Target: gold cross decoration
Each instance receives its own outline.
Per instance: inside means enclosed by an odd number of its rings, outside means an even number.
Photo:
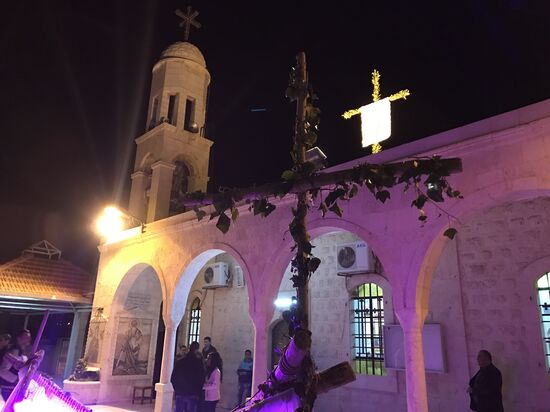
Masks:
[[[197,28],[201,28],[201,24],[194,19],[199,15],[199,11],[193,11],[191,6],[187,6],[187,13],[183,13],[180,9],[175,10],[175,14],[183,20],[179,23],[179,27],[184,27],[185,25],[184,32],[184,41],[189,41],[190,27],[193,26]]]
[[[370,145],[372,149],[372,153],[379,153],[382,149],[380,142],[390,137],[391,133],[391,119],[390,102],[400,99],[405,99],[411,94],[407,88],[389,96],[388,98],[380,99],[380,73],[375,69],[372,74],[373,94],[372,92],[373,102],[360,108],[347,111],[342,115],[346,120],[357,114],[361,114],[362,126],[363,148]]]

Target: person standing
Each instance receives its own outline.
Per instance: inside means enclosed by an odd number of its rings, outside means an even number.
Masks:
[[[207,364],[206,381],[203,386],[205,393],[204,412],[215,412],[217,403],[220,399],[221,371],[221,357],[217,351],[209,353],[207,360]]]
[[[189,348],[189,351],[186,356],[176,362],[172,373],[171,380],[176,396],[176,412],[195,412],[202,391],[202,387],[204,383],[205,375],[204,366],[202,360],[197,354],[199,350],[199,342],[192,342]]]
[[[29,330],[24,329],[16,334],[14,344],[4,350],[5,352],[0,363],[0,379],[1,393],[4,400],[8,399],[11,393],[19,381],[19,370],[25,366],[28,360],[28,359],[25,353],[31,343],[31,334]]]
[[[469,382],[468,392],[471,398],[470,409],[479,412],[503,412],[502,393],[502,376],[500,371],[492,364],[492,355],[486,350],[481,350],[478,354],[477,359],[480,369]]]
[[[213,352],[217,352],[217,350],[211,343],[211,337],[207,336],[206,336],[203,341],[204,345],[202,351],[202,355],[205,360],[207,359],[209,354]]]
[[[238,397],[237,406],[243,403],[244,400],[251,395],[252,378],[253,370],[253,365],[252,352],[249,350],[245,350],[244,358],[241,362],[237,371],[238,377]]]
[[[8,349],[11,341],[11,335],[7,333],[0,335],[0,363],[2,359],[4,354]]]

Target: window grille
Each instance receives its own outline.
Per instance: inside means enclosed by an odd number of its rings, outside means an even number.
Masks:
[[[539,307],[541,318],[541,327],[546,363],[549,373],[550,371],[550,273],[545,273],[537,282],[537,291]]]
[[[200,325],[201,315],[200,300],[197,298],[195,298],[191,306],[189,317],[189,324],[187,344],[189,348],[189,346],[193,341],[199,342],[200,336]]]
[[[366,283],[357,287],[352,298],[351,312],[352,344],[352,363],[356,372],[361,374],[376,375],[385,375],[383,341],[384,310],[383,291],[381,287],[373,283]]]

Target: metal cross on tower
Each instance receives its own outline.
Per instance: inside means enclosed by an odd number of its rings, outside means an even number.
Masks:
[[[185,13],[178,9],[175,12],[176,15],[182,19],[182,20],[179,24],[180,27],[184,27],[184,41],[189,41],[190,27],[193,26],[198,29],[201,28],[201,24],[194,19],[200,14],[197,10],[193,11],[191,6],[187,6],[187,12]]]

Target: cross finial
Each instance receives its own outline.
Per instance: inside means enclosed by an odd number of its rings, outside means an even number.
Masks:
[[[184,27],[184,41],[189,41],[190,27],[193,26],[197,28],[201,28],[201,24],[194,19],[200,14],[197,10],[193,11],[191,6],[187,6],[187,12],[185,13],[178,9],[176,10],[175,14],[183,20],[179,24],[180,27]]]

